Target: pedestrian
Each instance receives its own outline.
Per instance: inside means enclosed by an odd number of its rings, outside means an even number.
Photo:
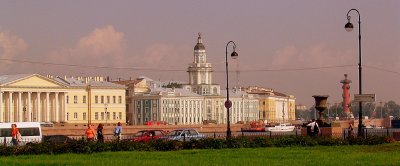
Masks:
[[[348,131],[349,137],[353,137],[354,135],[354,131],[353,124],[351,123],[349,123],[349,126]]]
[[[18,144],[21,140],[21,135],[19,131],[19,129],[18,129],[16,124],[12,124],[11,126],[12,130],[11,128],[12,143],[14,146],[17,146]]]
[[[103,129],[103,125],[104,124],[100,123],[97,128],[97,138],[98,142],[103,143],[104,141]]]
[[[114,129],[114,136],[117,140],[119,142],[121,138],[122,132],[122,127],[120,122],[119,121],[117,125]]]
[[[314,137],[318,135],[319,131],[319,128],[318,123],[316,123],[315,119],[312,119],[312,122],[307,125],[308,126],[310,127],[311,131],[311,132],[310,136]]]
[[[86,133],[87,141],[94,141],[95,135],[95,133],[91,126],[89,125],[87,129],[86,128]]]

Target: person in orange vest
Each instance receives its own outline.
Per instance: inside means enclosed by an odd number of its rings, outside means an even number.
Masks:
[[[91,128],[90,124],[86,130],[86,133],[87,141],[94,141],[95,133],[95,131]]]
[[[17,146],[19,141],[21,140],[21,136],[18,129],[16,124],[12,124],[11,127],[12,127],[11,132],[12,140],[12,144],[15,146]]]

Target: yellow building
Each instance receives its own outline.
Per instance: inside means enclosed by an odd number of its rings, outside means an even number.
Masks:
[[[113,83],[123,85],[127,88],[126,93],[126,120],[127,124],[134,124],[134,119],[136,119],[134,112],[134,108],[133,97],[137,95],[137,94],[141,94],[146,93],[150,91],[149,87],[154,86],[150,84],[154,81],[146,77],[142,77],[132,80],[133,79],[126,80],[110,81]]]
[[[294,96],[290,95],[288,95],[269,89],[258,87],[252,86],[247,88],[246,87],[246,92],[250,94],[256,94],[258,95],[259,103],[259,119],[265,121],[269,123],[277,123],[290,122],[295,120],[295,100]]]
[[[107,123],[114,123],[121,122],[125,123],[125,86],[123,86],[107,82],[101,77],[82,77],[72,78],[63,77],[43,76],[39,74],[19,74],[17,75],[6,75],[0,76],[0,122],[20,122],[24,121],[33,122],[73,123]]]

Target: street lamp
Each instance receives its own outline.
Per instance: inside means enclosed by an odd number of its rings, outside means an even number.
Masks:
[[[231,42],[233,45],[233,52],[231,54],[231,58],[236,59],[238,57],[238,53],[235,52],[236,46],[235,42],[231,41],[229,41],[226,45],[226,82],[227,100],[225,102],[225,106],[227,109],[227,128],[226,139],[230,139],[231,137],[230,120],[230,109],[232,105],[232,103],[229,99],[229,87],[228,66],[228,46]]]
[[[27,121],[26,114],[26,106],[23,106],[23,109],[24,121]]]
[[[107,126],[107,121],[108,117],[107,113],[109,113],[107,111],[108,107],[107,109],[108,105],[107,103],[104,104],[105,114],[106,124]]]
[[[358,65],[359,73],[359,93],[361,96],[362,92],[362,71],[361,47],[361,19],[359,11],[356,9],[350,9],[347,14],[348,23],[346,25],[345,23],[345,28],[348,32],[352,31],[354,27],[352,23],[350,22],[351,16],[348,14],[352,11],[356,11],[359,17],[358,21],[359,37],[358,36],[359,42],[359,61]],[[358,136],[363,136],[363,132],[362,127],[363,127],[362,122],[362,103],[360,100],[359,105],[359,117],[358,132]]]
[[[383,108],[382,105],[382,101],[380,101],[380,105],[381,109],[380,114],[380,118],[381,120],[383,116],[382,115]]]

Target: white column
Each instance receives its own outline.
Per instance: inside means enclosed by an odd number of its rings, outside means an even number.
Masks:
[[[59,122],[59,107],[58,96],[58,92],[55,92],[55,121],[58,122]]]
[[[63,121],[66,122],[67,122],[67,93],[66,92],[63,93],[64,95],[63,94],[64,98],[64,102],[63,106],[64,108]]]
[[[3,107],[5,104],[3,104],[3,92],[0,92],[0,122],[5,122],[5,117],[4,119],[5,113]]]
[[[13,115],[13,107],[12,96],[13,92],[9,92],[9,101],[8,116],[8,122],[13,122],[13,117],[12,119]]]
[[[49,99],[50,101],[49,94],[51,93],[47,92],[46,93],[46,121],[49,122],[50,122],[50,102]]]
[[[18,92],[18,113],[17,118],[18,116],[17,120],[18,122],[22,122],[23,121],[23,117],[22,102],[22,92]]]
[[[27,105],[28,117],[27,122],[32,122],[33,121],[32,116],[31,101],[31,96],[32,92],[28,92],[28,100],[27,101],[28,105],[27,103],[28,107]]]
[[[37,116],[36,114],[37,120],[37,122],[40,122],[41,120],[42,114],[41,110],[40,97],[40,92],[37,92],[37,111],[36,112]]]

